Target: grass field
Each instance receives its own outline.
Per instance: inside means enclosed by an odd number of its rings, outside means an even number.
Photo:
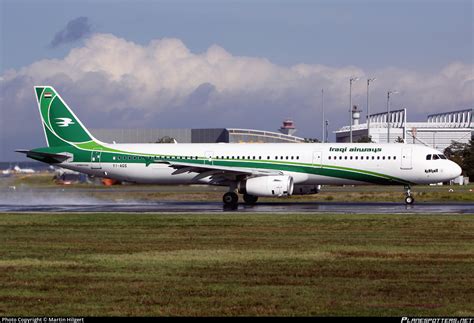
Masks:
[[[474,309],[474,217],[470,215],[427,215],[243,214],[0,214],[0,316],[42,316],[137,315],[141,316],[178,315],[317,315],[473,316]]]

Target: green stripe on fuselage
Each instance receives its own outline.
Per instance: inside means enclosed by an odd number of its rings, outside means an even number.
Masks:
[[[339,166],[327,165],[315,165],[306,163],[264,160],[259,160],[213,159],[212,165],[240,168],[246,168],[276,170],[324,176],[351,180],[376,184],[389,185],[401,185],[414,184],[408,181],[385,174],[364,170]],[[147,166],[153,163],[166,162],[180,162],[198,165],[209,165],[208,158],[200,156],[196,159],[183,156],[174,155],[152,154],[141,154],[112,149],[91,141],[86,143],[78,144],[74,146],[54,147],[42,149],[40,150],[54,153],[69,152],[74,155],[74,162],[84,162],[91,163],[91,155],[93,151],[101,151],[100,163],[117,163],[144,164]],[[161,158],[154,158],[159,155]]]

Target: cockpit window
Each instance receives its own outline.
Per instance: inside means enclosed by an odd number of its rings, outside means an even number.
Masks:
[[[435,153],[433,156],[433,160],[437,160],[441,158],[437,155]]]
[[[437,155],[442,159],[447,159],[446,156],[445,156],[441,154]]]
[[[426,155],[426,160],[431,160],[431,155],[429,154],[430,155]]]

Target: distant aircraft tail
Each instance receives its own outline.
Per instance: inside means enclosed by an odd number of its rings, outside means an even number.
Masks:
[[[96,140],[84,126],[55,90],[52,86],[35,86],[36,95],[47,143],[49,147],[66,146],[73,144],[77,144],[89,142]]]

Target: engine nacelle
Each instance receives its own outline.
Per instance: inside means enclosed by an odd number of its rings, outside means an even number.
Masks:
[[[240,182],[238,186],[239,193],[252,195],[256,196],[267,197],[276,197],[287,196],[292,195],[294,186],[292,177],[285,175],[272,175],[270,176],[262,176],[249,178]]]
[[[322,185],[301,185],[297,184],[295,185],[294,186],[293,195],[304,195],[315,194],[319,193],[321,186]]]

